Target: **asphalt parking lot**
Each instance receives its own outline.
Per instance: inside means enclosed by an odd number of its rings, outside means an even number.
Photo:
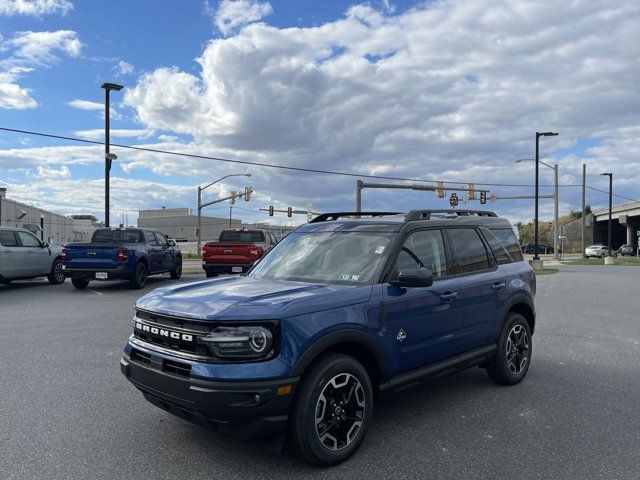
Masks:
[[[191,479],[272,478],[319,478],[550,479],[639,479],[640,475],[640,325],[637,293],[640,270],[632,267],[562,266],[557,274],[538,277],[538,322],[531,368],[525,381],[516,387],[498,387],[478,368],[390,396],[378,402],[365,444],[351,460],[328,471],[311,467],[288,454],[281,455],[273,443],[245,444],[179,420],[147,403],[119,372],[120,353],[131,330],[132,303],[144,292],[129,290],[124,283],[92,284],[88,290],[77,291],[68,283],[52,287],[45,281],[18,282],[0,288],[0,479],[118,478]],[[166,277],[150,279],[145,292],[170,282]],[[204,278],[201,274],[187,274],[182,280]]]

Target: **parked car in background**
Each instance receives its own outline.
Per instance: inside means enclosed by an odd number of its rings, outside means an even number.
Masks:
[[[603,258],[609,256],[610,252],[608,247],[603,244],[595,244],[590,246],[585,249],[585,258],[598,257]]]
[[[635,256],[637,251],[637,246],[635,245],[631,245],[625,244],[620,247],[615,253],[618,255],[623,256]]]
[[[241,273],[247,271],[277,243],[276,237],[270,231],[261,229],[226,229],[221,232],[218,242],[208,242],[204,244],[202,254],[202,265],[207,277],[214,277],[221,273]]]
[[[51,284],[60,284],[64,282],[65,278],[62,268],[62,254],[61,247],[52,246],[42,241],[25,229],[6,227],[0,227],[0,284],[8,284],[14,280],[46,277]]]
[[[174,241],[166,238],[162,233],[153,230],[136,228],[103,228],[95,231],[90,243],[70,243],[63,246],[64,275],[71,278],[74,288],[83,289],[93,280],[101,281],[123,279],[129,280],[131,288],[142,288],[146,284],[148,276],[169,272],[172,279],[180,279],[182,272],[182,254]]]
[[[530,265],[523,258],[509,221],[487,211],[439,211],[417,210],[404,214],[342,212],[323,214],[295,230],[266,255],[246,276],[229,277],[160,288],[136,301],[133,329],[120,362],[121,370],[150,403],[186,420],[246,438],[265,436],[286,430],[296,451],[307,460],[321,466],[335,465],[347,459],[361,446],[371,422],[375,398],[380,391],[391,392],[456,371],[479,366],[498,384],[514,385],[524,379],[531,361],[535,317],[534,300],[537,279]]]

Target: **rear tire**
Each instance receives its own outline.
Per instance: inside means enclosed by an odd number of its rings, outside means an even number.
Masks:
[[[354,454],[364,440],[372,416],[373,398],[371,382],[367,372],[363,366],[352,357],[340,354],[329,354],[318,359],[305,374],[300,383],[289,421],[289,437],[293,448],[310,463],[325,467],[335,465],[344,461]]]
[[[74,278],[72,278],[72,285],[77,289],[83,289],[87,287],[89,283],[89,281],[84,279]]]
[[[176,260],[174,267],[170,272],[170,275],[172,279],[176,280],[181,278],[182,272],[182,260],[179,256]]]
[[[487,366],[487,371],[490,377],[496,382],[503,385],[514,385],[518,383],[526,376],[531,360],[532,348],[531,331],[528,323],[523,316],[514,312],[510,312],[506,319],[499,339],[496,353],[493,360]]]
[[[134,275],[130,280],[130,284],[131,288],[136,289],[142,289],[146,285],[148,276],[148,272],[147,268],[144,263],[138,261]]]
[[[53,263],[50,274],[47,277],[50,284],[56,285],[64,283],[65,279],[64,272],[62,268],[62,263],[59,259],[55,259]]]

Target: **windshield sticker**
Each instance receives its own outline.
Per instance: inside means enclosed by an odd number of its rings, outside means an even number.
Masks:
[[[385,249],[385,246],[381,246],[383,245],[379,246],[375,249],[375,254],[377,254],[379,255],[383,253]]]
[[[343,274],[339,277],[341,281],[349,281],[351,279],[351,275]]]
[[[354,281],[358,281],[360,277],[360,275],[351,275],[351,280]]]

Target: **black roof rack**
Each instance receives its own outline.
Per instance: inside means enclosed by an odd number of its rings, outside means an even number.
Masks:
[[[398,215],[402,213],[398,212],[334,212],[332,213],[324,213],[319,215],[313,219],[308,223],[317,223],[332,220],[336,220],[340,218],[349,217],[363,217],[365,216],[374,217],[392,215]]]
[[[496,213],[491,211],[475,210],[413,210],[408,213],[405,218],[405,221],[428,220],[430,219],[432,214],[445,214],[448,216],[454,216],[458,217],[463,216],[499,217]]]

